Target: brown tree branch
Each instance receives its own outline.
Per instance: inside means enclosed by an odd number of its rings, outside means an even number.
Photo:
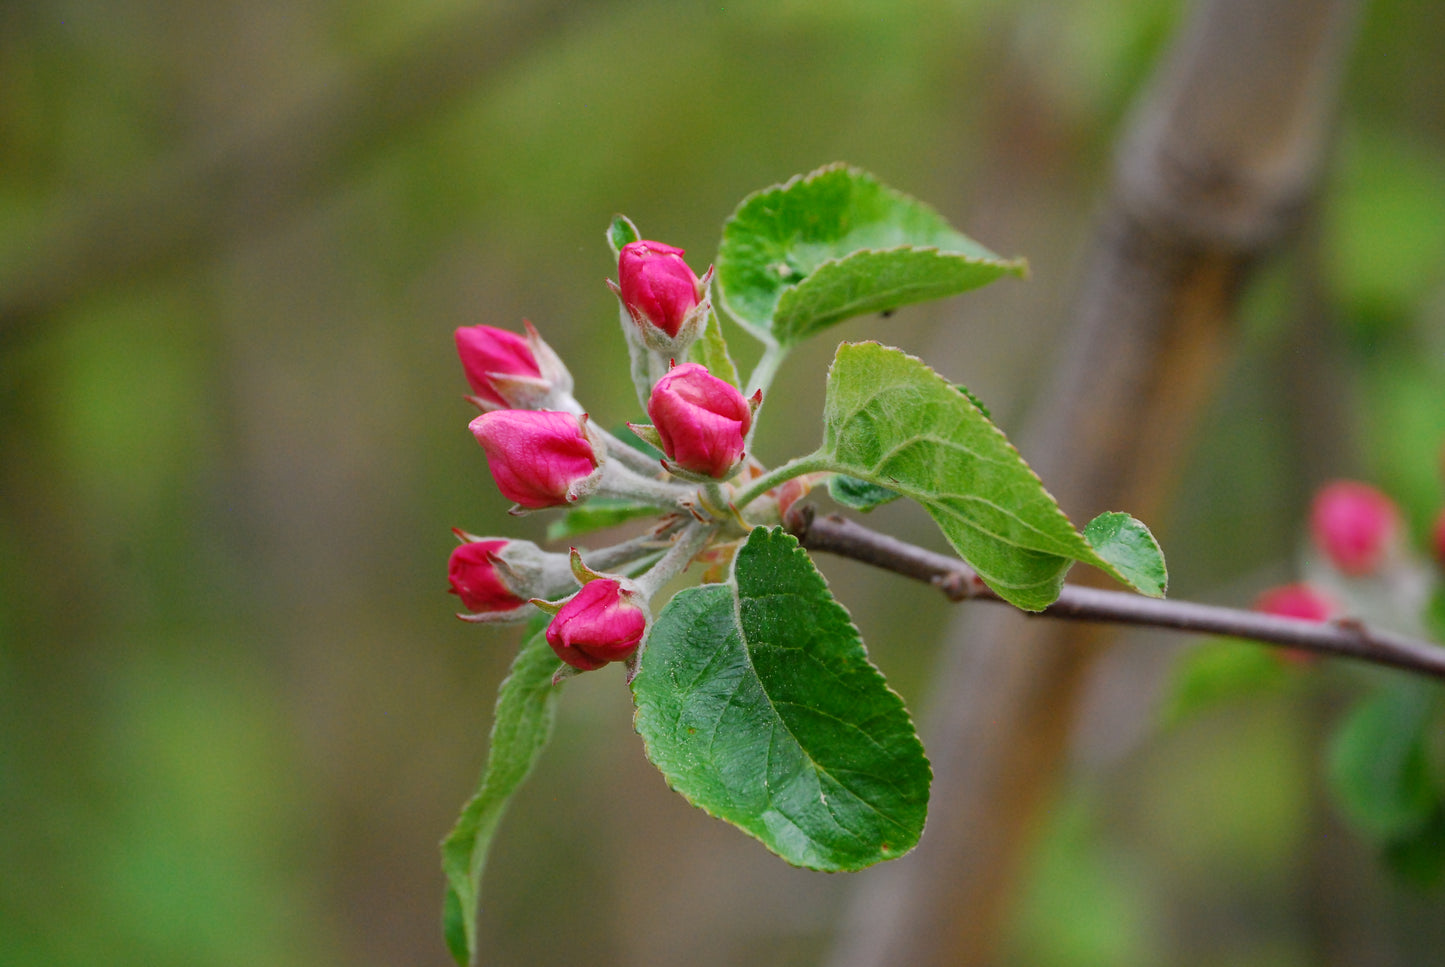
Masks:
[[[1193,633],[1222,635],[1401,669],[1445,681],[1445,647],[1369,626],[1349,618],[1318,622],[1185,601],[1151,598],[1133,593],[1066,584],[1057,600],[1034,617],[1146,626]],[[846,557],[937,586],[950,601],[981,600],[1007,604],[960,560],[913,545],[835,514],[816,518],[812,506],[793,507],[785,523],[805,548]]]
[[[1197,0],[1121,143],[1112,190],[1102,215],[1057,370],[1020,443],[1031,464],[1078,518],[1120,505],[1150,517],[1168,493],[1199,411],[1227,350],[1226,340],[1242,283],[1256,259],[1278,245],[1314,192],[1329,139],[1337,89],[1360,5],[1358,0]],[[860,876],[829,962],[830,967],[978,967],[995,962],[1011,897],[1039,812],[1054,790],[1086,674],[1109,637],[1104,623],[1031,621],[1012,609],[963,609],[933,678],[934,700],[920,726],[935,766],[933,815],[915,853]]]

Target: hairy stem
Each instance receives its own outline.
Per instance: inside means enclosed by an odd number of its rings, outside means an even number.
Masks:
[[[1185,601],[1156,599],[1133,593],[1066,584],[1057,600],[1038,617],[1148,626],[1186,632],[1222,635],[1397,668],[1445,681],[1445,649],[1429,642],[1370,627],[1353,619],[1318,622]],[[938,586],[952,602],[973,599],[1004,603],[964,562],[927,550],[870,529],[840,516],[815,517],[811,506],[791,509],[785,524],[805,548],[847,557]]]
[[[754,480],[734,498],[734,504],[741,511],[769,490],[793,478],[809,473],[831,470],[831,466],[822,455],[816,453],[797,458],[771,470]]]
[[[699,522],[695,522],[688,525],[675,539],[672,546],[652,568],[635,580],[649,599],[656,595],[666,583],[686,569],[696,555],[701,552],[717,529],[716,525]]]
[[[750,375],[744,395],[750,397],[757,391],[767,392],[782,362],[788,354],[788,348],[775,341],[767,341],[762,355]]]

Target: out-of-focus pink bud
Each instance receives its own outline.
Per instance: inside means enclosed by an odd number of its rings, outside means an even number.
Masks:
[[[752,422],[752,409],[739,391],[729,383],[712,375],[701,364],[687,363],[673,368],[655,384],[646,409],[661,439],[663,451],[670,460],[682,469],[714,478],[725,478],[741,458],[746,437]]]
[[[470,422],[469,428],[486,452],[489,468],[502,495],[524,508],[533,509],[564,505],[584,497],[594,489],[601,475],[599,452],[586,428],[586,418],[555,411],[496,410],[482,414]]]
[[[647,612],[632,600],[638,594],[611,578],[599,578],[590,581],[558,610],[547,627],[545,637],[560,659],[573,667],[584,671],[597,669],[610,662],[625,660],[636,650],[646,633],[649,622]]]
[[[561,361],[530,324],[526,323],[527,334],[523,336],[509,331],[483,325],[458,328],[455,332],[456,346],[469,384],[476,395],[470,399],[484,410],[544,408],[557,405],[572,391],[572,378]]]
[[[1363,576],[1375,571],[1383,561],[1397,537],[1400,527],[1399,514],[1392,500],[1376,488],[1358,481],[1334,481],[1317,492],[1312,505],[1310,528],[1314,543],[1339,571],[1352,576]]]
[[[1440,567],[1445,568],[1445,509],[1442,509],[1434,524],[1431,534],[1432,551],[1436,561]]]
[[[454,549],[449,559],[448,572],[451,593],[457,594],[468,611],[483,614],[512,611],[526,605],[529,597],[519,597],[509,585],[505,576],[507,570],[501,556],[510,542],[500,539],[486,539],[466,542]]]
[[[683,259],[684,250],[653,241],[641,240],[624,245],[619,254],[619,281],[616,290],[625,308],[638,325],[650,325],[662,331],[670,338],[676,338],[684,323],[703,298],[705,286]]]
[[[1263,613],[1320,622],[1328,621],[1339,609],[1333,600],[1309,584],[1297,583],[1273,588],[1261,594],[1255,603],[1255,610]]]

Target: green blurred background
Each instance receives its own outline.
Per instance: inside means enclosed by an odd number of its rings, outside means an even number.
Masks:
[[[1117,135],[1183,9],[1167,0],[747,0],[725,4],[631,0],[514,3],[288,0],[9,2],[0,19],[0,965],[189,967],[443,964],[437,845],[482,765],[492,700],[517,635],[457,623],[444,575],[452,527],[541,538],[546,516],[509,520],[471,435],[451,329],[533,321],[574,370],[581,399],[609,423],[633,418],[603,230],[618,210],[705,267],[725,217],[744,193],[841,159],[925,200],[997,252],[1029,256],[1032,279],[838,328],[840,338],[880,337],[920,355],[982,396],[1007,430],[1021,426],[1083,263]],[[1445,395],[1445,5],[1422,0],[1371,3],[1349,73],[1327,194],[1290,255],[1264,266],[1249,292],[1227,381],[1208,414],[1173,511],[1159,522],[1178,595],[1240,604],[1292,573],[1308,491],[1328,475],[1362,476],[1392,491],[1419,536],[1440,503]],[[1232,699],[1165,729],[1155,709],[1179,640],[1141,637],[1104,662],[1078,730],[1070,774],[1019,893],[1006,959],[1019,965],[1445,963],[1443,899],[1397,888],[1335,820],[1320,791],[1321,737],[1360,673],[1328,665],[1300,667],[1286,686]],[[851,879],[794,870],[672,795],[643,758],[618,668],[569,683],[554,744],[504,822],[483,894],[483,962],[496,965],[807,965],[823,959]],[[931,590],[827,559],[821,563],[895,685],[920,714],[951,607]],[[815,445],[827,339],[795,354],[769,407],[758,454],[771,463]],[[940,546],[921,516],[892,506],[874,517],[909,538]]]

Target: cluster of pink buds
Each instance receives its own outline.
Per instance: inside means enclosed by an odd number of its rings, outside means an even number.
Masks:
[[[531,613],[529,603],[552,615],[544,637],[569,668],[585,672],[637,655],[651,623],[648,600],[658,587],[705,548],[709,522],[726,503],[719,486],[744,467],[747,442],[761,393],[748,400],[732,385],[693,361],[674,365],[712,317],[708,292],[712,269],[700,278],[685,263],[682,250],[658,242],[634,240],[618,248],[618,283],[609,283],[620,300],[639,395],[654,426],[633,426],[637,434],[663,451],[662,466],[596,426],[573,397],[572,375],[528,322],[525,335],[483,325],[456,329],[456,347],[480,414],[469,423],[499,492],[514,503],[513,513],[568,506],[595,494],[658,506],[660,523],[649,535],[589,554],[589,562],[624,568],[622,574],[602,573],[583,565],[575,549],[570,556],[545,552],[528,542],[457,534],[464,542],[452,554],[448,569],[451,591],[460,597],[469,621],[515,621]],[[686,521],[698,522],[685,541]],[[704,502],[697,484],[710,489]],[[646,569],[636,581],[625,575]]]

